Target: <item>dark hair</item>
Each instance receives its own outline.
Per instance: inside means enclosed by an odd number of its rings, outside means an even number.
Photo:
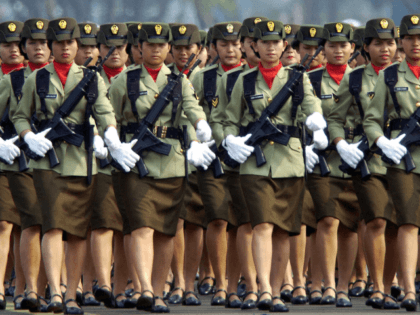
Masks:
[[[19,44],[19,49],[22,56],[24,56],[24,59],[28,60],[28,58],[27,54],[23,51],[23,47],[25,47],[27,40],[27,38],[22,38]]]
[[[50,48],[51,54],[52,56],[52,46],[53,40],[48,40],[48,43],[47,43],[49,50]],[[76,42],[78,46],[78,49],[81,45],[81,44],[78,38],[76,38]],[[73,39],[68,39],[71,40]]]

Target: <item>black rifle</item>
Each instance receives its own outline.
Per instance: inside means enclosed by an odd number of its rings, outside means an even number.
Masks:
[[[268,107],[265,108],[257,121],[253,122],[251,127],[246,129],[248,129],[247,134],[251,134],[251,137],[244,143],[255,148],[253,153],[256,157],[257,166],[260,167],[266,163],[265,157],[260,145],[262,141],[269,138],[270,140],[283,145],[287,145],[291,136],[279,130],[270,120],[270,118],[278,113],[292,95],[295,87],[299,82],[301,78],[309,67],[312,62],[322,50],[323,46],[319,46],[317,50],[305,67],[304,65],[308,58],[308,54],[304,57],[300,65],[294,68],[290,78],[289,79],[280,91],[274,98]],[[224,161],[226,165],[236,169],[240,164],[227,155]]]
[[[198,59],[197,60],[194,64],[189,70],[186,76],[187,76],[187,78],[190,76],[197,66],[200,66],[198,65],[202,62],[200,61],[202,60]]]
[[[331,172],[331,171],[326,160],[326,151],[335,149],[335,146],[333,146],[329,145],[326,149],[322,150],[317,149],[313,147],[313,152],[318,155],[318,159],[319,161],[317,165],[320,167],[321,177],[323,177],[328,176]],[[308,146],[312,143],[312,139],[313,137],[306,130],[306,145]],[[328,134],[328,128],[325,128],[324,131],[327,136]]]
[[[357,58],[360,53],[359,51],[356,51],[351,57],[348,61],[348,64],[350,64],[353,60]]]
[[[342,164],[339,167],[340,170],[345,173],[350,175],[354,175],[357,169],[360,169],[362,180],[366,180],[370,178],[371,174],[371,173],[368,167],[367,161],[367,157],[372,153],[369,147],[369,145],[368,140],[366,135],[362,135],[364,136],[359,140],[360,142],[358,146],[356,147],[363,153],[364,157],[358,164],[354,170],[351,166],[349,166],[342,158],[341,160]],[[376,152],[380,155],[382,153]]]
[[[216,56],[209,65],[209,66],[213,66],[218,61],[220,57],[221,56],[217,55]]]
[[[409,173],[414,170],[416,166],[410,152],[411,145],[416,145],[420,144],[420,108],[418,108],[410,117],[407,122],[403,127],[397,137],[397,138],[401,135],[405,134],[405,137],[399,143],[407,148],[407,154],[403,157],[405,164],[406,168],[406,172]],[[382,156],[382,160],[387,163],[391,165],[391,166],[395,164],[390,158],[383,154]]]
[[[101,71],[103,65],[115,49],[114,45],[100,64],[96,67],[85,69],[84,76],[61,106],[56,110],[52,119],[43,124],[41,131],[51,128],[51,130],[47,133],[45,137],[52,142],[57,141],[64,140],[68,143],[80,147],[84,140],[83,136],[76,133],[67,126],[64,120],[74,109],[86,94],[85,90],[89,85],[93,78],[97,76],[97,72]],[[50,166],[52,168],[60,164],[54,148],[46,152],[49,158]],[[42,157],[33,152],[28,148],[26,152],[27,156],[36,161],[41,159]]]
[[[143,151],[153,151],[159,154],[169,155],[172,145],[163,142],[154,135],[151,130],[153,127],[156,121],[166,107],[171,101],[172,95],[176,86],[181,83],[183,76],[183,72],[188,69],[189,65],[196,55],[192,54],[182,70],[177,76],[173,71],[168,79],[168,83],[158,97],[150,110],[144,118],[139,123],[131,141],[138,140],[131,149],[140,156],[140,160],[136,164],[141,179],[150,173],[149,172],[141,156]],[[121,165],[113,159],[110,164],[119,170],[124,171]]]

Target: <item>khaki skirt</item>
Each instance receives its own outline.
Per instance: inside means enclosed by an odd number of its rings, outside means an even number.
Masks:
[[[6,221],[14,224],[20,226],[21,222],[18,210],[13,200],[12,194],[9,186],[9,182],[7,177],[5,173],[0,173],[0,221]]]
[[[102,229],[110,229],[116,231],[122,232],[123,228],[122,217],[119,211],[116,200],[115,196],[114,189],[112,182],[112,177],[103,173],[99,173],[95,176],[97,177],[96,184],[95,193],[93,199],[93,210],[91,220],[91,230]]]
[[[306,225],[307,227],[307,236],[309,236],[317,227],[317,223],[315,211],[315,207],[313,202],[312,197],[307,187],[305,187],[305,191],[303,204],[302,213],[302,224]]]
[[[187,184],[184,200],[184,206],[179,217],[186,222],[205,228],[206,226],[206,215],[203,203],[200,194],[199,195],[198,182],[196,172],[194,172],[189,175],[188,180],[188,186]]]
[[[357,231],[360,214],[360,206],[351,179],[343,179],[332,177],[322,177],[316,174],[310,174],[308,177],[308,188],[311,194],[315,207],[316,216],[317,222],[325,217],[333,217],[339,220],[341,224],[342,224],[353,232]]]
[[[358,174],[352,176],[353,185],[361,208],[361,219],[368,223],[377,218],[382,218],[396,224],[396,212],[389,189],[388,182],[385,175],[374,174],[366,181],[362,180],[359,172]]]
[[[236,223],[238,227],[244,224],[250,223],[249,213],[241,185],[240,175],[239,172],[225,171],[225,175],[227,179],[227,183],[229,191],[232,201],[232,208]]]
[[[131,172],[129,173],[121,173],[121,192],[123,199],[127,216],[129,220],[131,231],[144,227],[149,227],[161,233],[172,236],[176,234],[178,220],[181,210],[184,205],[184,198],[186,187],[186,180],[182,177],[162,179],[156,179],[149,177],[145,177],[140,179],[138,174]]]
[[[270,177],[255,175],[240,175],[241,185],[249,211],[250,220],[252,227],[262,223],[271,223],[288,232],[291,236],[300,234],[303,201],[305,185],[304,178],[278,178],[274,179]]]
[[[69,234],[83,238],[86,238],[92,213],[92,205],[95,187],[96,175],[93,176],[91,185],[87,185],[86,177],[70,176],[68,177],[62,176],[54,171],[48,170],[40,170],[34,169],[33,176],[34,183],[42,213],[42,232],[45,233],[53,229],[59,229],[64,231]]]
[[[35,226],[42,226],[42,217],[41,208],[39,204],[34,184],[33,179],[32,173],[28,172],[24,172],[4,171],[8,179],[11,192],[15,205],[18,210],[21,222],[21,229],[24,230],[30,227]]]
[[[389,184],[390,193],[396,210],[397,224],[399,226],[407,224],[411,224],[420,227],[420,174],[411,173],[407,174],[404,170],[393,168],[388,168],[386,177]]]
[[[121,186],[121,174],[123,173],[114,171],[112,173],[112,183],[113,185],[116,202],[122,219],[122,223],[123,229],[122,228],[123,235],[126,235],[131,234],[131,230],[129,220],[125,209],[124,200],[124,196],[122,195]]]

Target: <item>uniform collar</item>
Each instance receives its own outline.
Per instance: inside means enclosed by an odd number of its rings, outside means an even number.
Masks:
[[[404,59],[400,64],[398,71],[401,72],[405,72],[404,78],[408,81],[412,83],[417,84],[419,83],[419,79],[417,79],[413,73],[409,68],[407,64],[407,61]]]

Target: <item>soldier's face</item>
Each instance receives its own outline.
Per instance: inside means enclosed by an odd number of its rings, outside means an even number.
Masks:
[[[131,48],[131,53],[133,57],[134,62],[137,66],[138,65],[143,63],[143,59],[139,48],[137,45],[132,45]]]
[[[309,56],[308,60],[306,63],[310,60],[315,53],[318,47],[319,46],[308,45],[301,43],[299,43],[298,52],[300,56],[301,59],[303,59],[307,53]],[[317,55],[317,56],[312,62],[310,65],[310,68],[316,67],[322,64],[324,57],[324,53],[321,53]]]
[[[29,61],[36,64],[43,64],[47,63],[51,52],[49,48],[48,47],[48,41],[43,39],[39,39],[35,40],[29,38],[28,40],[27,38],[25,45],[22,49],[27,56]]]
[[[217,52],[215,48],[215,45],[211,44],[210,45],[208,49],[208,52],[209,58],[208,62],[210,62],[216,58],[217,54]],[[217,62],[218,63],[220,62],[220,58]]]
[[[83,65],[86,61],[87,59],[91,57],[92,59],[88,66],[92,66],[96,64],[99,55],[99,51],[96,45],[80,45],[80,46],[75,59],[75,63],[78,65]]]
[[[397,45],[396,44],[395,39],[384,39],[374,38],[369,45],[364,44],[364,48],[367,53],[369,53],[371,61],[375,66],[382,67],[390,64],[391,63],[397,49]]]
[[[368,62],[365,57],[361,54],[359,54],[356,58],[357,63],[356,66],[357,67],[361,65],[365,65],[369,63]]]
[[[53,41],[52,44],[52,52],[54,56],[54,60],[59,63],[69,64],[74,61],[75,58],[78,50],[78,44],[75,38],[70,40],[58,41]]]
[[[198,57],[201,61],[200,65],[199,66],[200,68],[204,68],[208,60],[208,49],[207,47],[203,47]]]
[[[284,50],[287,45],[287,41],[281,40],[263,40],[259,39],[256,43],[254,41],[253,45],[255,52],[259,53],[262,65],[266,68],[275,66],[279,64],[281,56]]]
[[[239,39],[234,41],[228,40],[217,40],[216,42],[216,46],[215,48],[220,58],[220,62],[224,65],[229,66],[233,66],[239,64],[242,55],[241,50],[241,44]]]
[[[0,43],[0,57],[3,63],[8,64],[18,64],[23,62],[24,58],[21,54],[20,51],[19,46],[19,42],[14,42],[6,43],[8,42],[4,43]]]
[[[405,59],[406,55],[403,49],[404,48],[398,48],[395,54],[393,60],[392,58],[392,62],[401,62]]]
[[[144,42],[139,46],[143,57],[143,63],[148,67],[154,69],[158,68],[162,66],[170,50],[170,45],[167,43],[152,43]]]
[[[172,46],[172,53],[174,60],[174,61],[178,67],[183,68],[187,62],[190,56],[194,53],[196,56],[192,62],[190,64],[191,67],[194,63],[196,59],[197,61],[199,50],[200,50],[198,45],[197,44],[193,44],[191,45],[183,46],[179,45],[175,46]]]
[[[286,49],[280,59],[283,65],[286,66],[298,63],[300,62],[300,56],[295,49],[293,49],[291,45],[287,45]]]
[[[401,40],[401,44],[404,51],[406,55],[406,59],[412,64],[416,64],[416,65],[420,64],[420,35],[405,35]]]
[[[327,41],[324,48],[325,53],[326,57],[328,63],[336,65],[346,65],[351,55],[354,51],[354,46],[355,46],[354,42],[353,44],[349,42],[335,42]]]
[[[248,63],[253,66],[257,66],[260,60],[255,54],[251,46],[253,41],[253,38],[249,37],[245,37],[243,42],[241,44],[241,50],[246,54],[246,58]]]
[[[120,46],[116,46],[116,48],[105,63],[106,66],[110,68],[120,68],[124,66],[127,61],[128,57],[128,55],[126,51],[127,44],[125,44]],[[111,47],[109,47],[101,43],[100,48],[100,56],[104,59],[108,53]]]

